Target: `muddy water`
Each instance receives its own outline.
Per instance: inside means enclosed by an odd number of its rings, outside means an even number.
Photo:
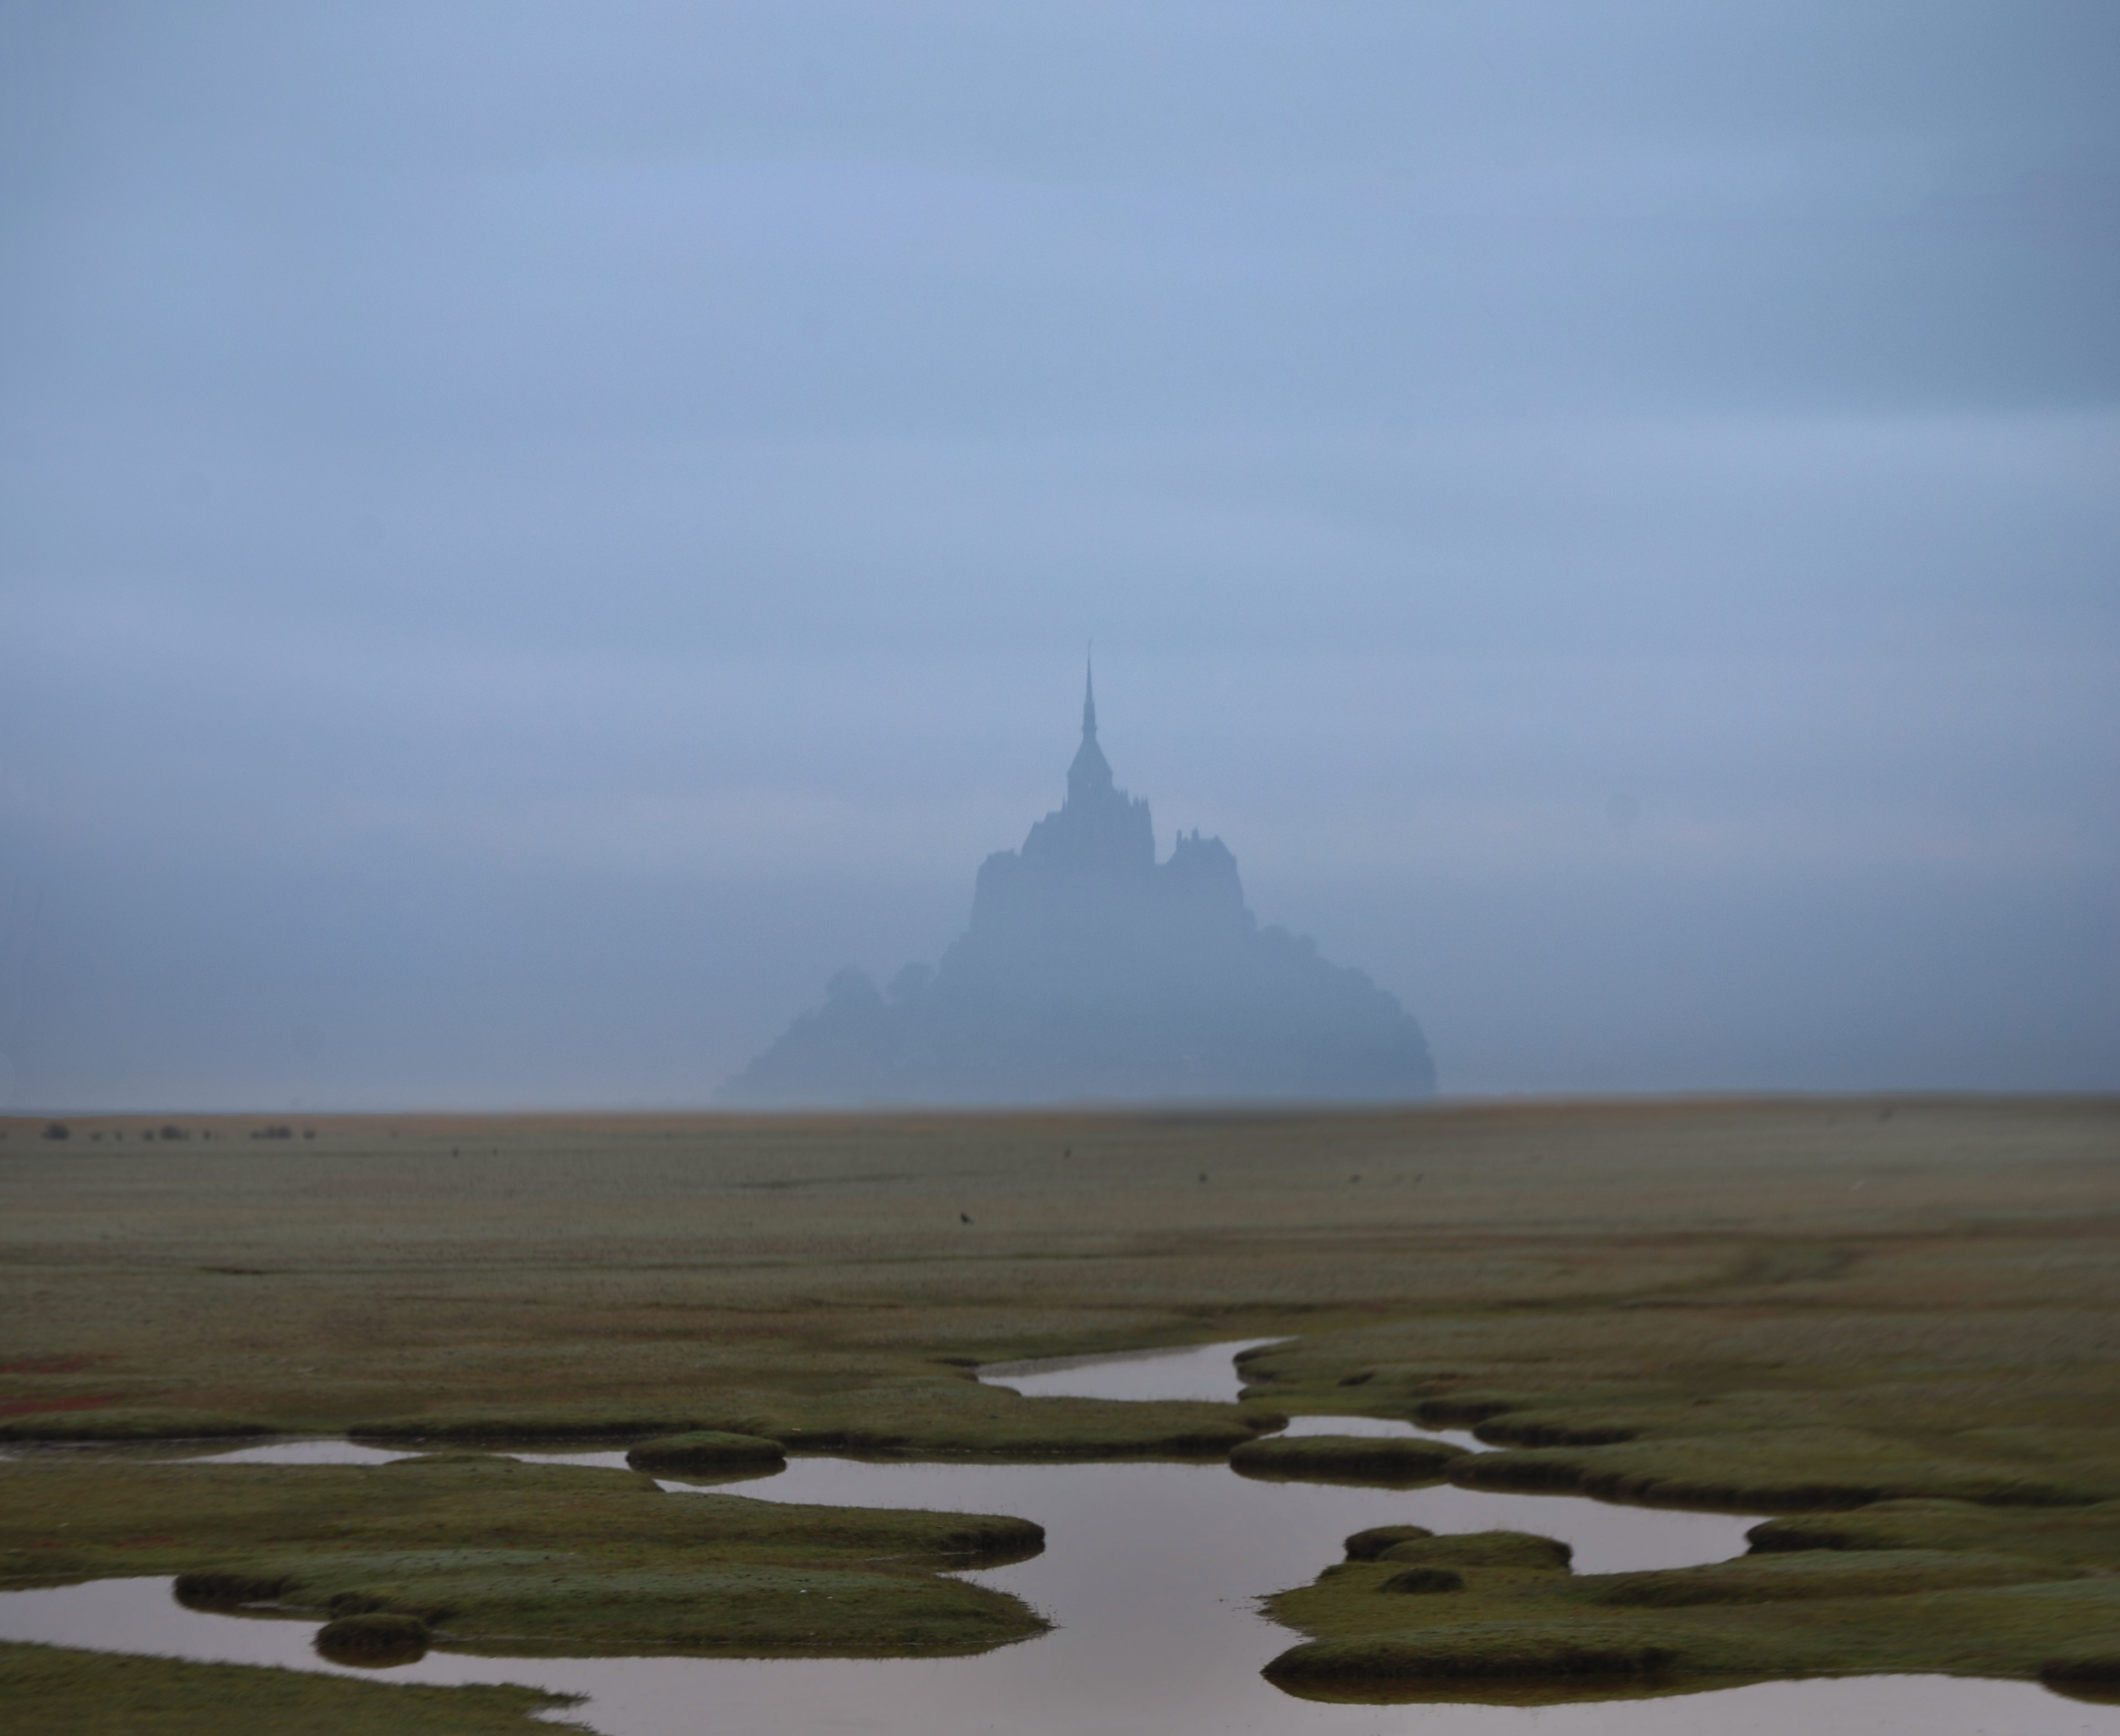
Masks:
[[[1585,1571],[1685,1564],[1740,1553],[1747,1518],[1616,1507],[1570,1497],[1490,1495],[1447,1487],[1402,1492],[1248,1481],[1219,1464],[937,1465],[804,1458],[741,1492],[774,1500],[1011,1512],[1045,1525],[1048,1547],[1037,1559],[968,1576],[1020,1595],[1058,1624],[1052,1634],[974,1659],[835,1661],[670,1659],[489,1659],[438,1654],[379,1675],[433,1683],[515,1680],[589,1697],[573,1715],[610,1736],[774,1736],[785,1732],[937,1736],[1006,1731],[1011,1736],[1198,1736],[1238,1730],[1271,1736],[1783,1736],[1793,1721],[1811,1735],[2120,1736],[2120,1710],[2080,1706],[2029,1685],[1909,1677],[1778,1683],[1662,1700],[1523,1710],[1464,1706],[1350,1706],[1299,1701],[1268,1686],[1257,1671],[1296,1637],[1257,1613],[1253,1597],[1307,1579],[1339,1555],[1340,1538],[1368,1525],[1410,1521],[1448,1531],[1508,1525],[1568,1539]],[[0,1595],[0,1636],[335,1671],[309,1649],[310,1623],[202,1614],[176,1605],[164,1580],[136,1580]],[[1019,1391],[1123,1397],[1233,1397],[1227,1345],[1158,1358],[985,1372]],[[227,1461],[375,1460],[398,1455],[336,1442],[267,1444],[217,1456]],[[621,1464],[616,1453],[535,1456]]]

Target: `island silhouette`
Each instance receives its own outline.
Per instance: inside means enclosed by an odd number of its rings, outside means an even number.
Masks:
[[[991,854],[978,870],[970,925],[934,967],[909,963],[883,988],[852,967],[832,977],[822,1005],[807,1012],[715,1094],[717,1103],[748,1108],[905,1104],[985,1105],[1094,1101],[1409,1100],[1433,1094],[1435,1073],[1420,1024],[1362,971],[1325,961],[1312,940],[1258,922],[1245,903],[1234,856],[1219,838],[1179,833],[1170,856],[1158,862],[1148,802],[1121,789],[1099,744],[1092,672],[1086,672],[1081,738],[1062,806],[1033,824],[1020,849]]]

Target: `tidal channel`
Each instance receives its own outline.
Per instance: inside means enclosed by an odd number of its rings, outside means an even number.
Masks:
[[[436,1683],[515,1682],[586,1700],[558,1716],[612,1736],[1784,1736],[1793,1728],[1814,1736],[2120,1736],[2120,1709],[2067,1701],[2031,1683],[1922,1676],[1820,1678],[1673,1696],[1531,1708],[1442,1703],[1369,1706],[1309,1701],[1281,1693],[1258,1671],[1299,1637],[1258,1612],[1258,1597],[1307,1581],[1341,1556],[1341,1539],[1369,1525],[1415,1522],[1439,1532],[1515,1528],[1568,1540],[1582,1572],[1678,1567],[1742,1554],[1753,1517],[1625,1506],[1570,1497],[1484,1493],[1446,1485],[1403,1491],[1252,1480],[1218,1463],[955,1464],[880,1462],[805,1456],[731,1492],[781,1502],[1008,1513],[1044,1525],[1048,1545],[1037,1558],[965,1576],[1020,1596],[1056,1624],[1048,1634],[975,1657],[904,1659],[492,1659],[439,1651],[388,1670],[349,1672],[311,1649],[314,1622],[195,1612],[176,1603],[168,1578],[123,1579],[0,1595],[0,1638]],[[1173,1353],[988,1367],[983,1377],[1025,1393],[1127,1399],[1235,1399],[1235,1343]],[[212,1455],[220,1462],[361,1463],[407,1456],[343,1441],[288,1441]],[[1400,1423],[1323,1417],[1296,1418],[1290,1432],[1422,1432]],[[622,1466],[623,1453],[518,1454],[543,1462]]]

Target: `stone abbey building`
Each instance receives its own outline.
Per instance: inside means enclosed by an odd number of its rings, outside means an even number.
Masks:
[[[844,970],[828,984],[825,1005],[804,1014],[717,1095],[728,1107],[1048,1103],[1085,1101],[1410,1100],[1433,1093],[1435,1075],[1420,1028],[1393,997],[1358,970],[1327,963],[1310,940],[1258,923],[1244,901],[1234,856],[1218,838],[1180,835],[1169,857],[1158,862],[1148,804],[1119,788],[1099,743],[1093,689],[1086,685],[1081,745],[1069,769],[1065,803],[1032,826],[1020,851],[996,852],[979,869],[970,925],[934,968],[909,964],[882,991],[860,971]]]

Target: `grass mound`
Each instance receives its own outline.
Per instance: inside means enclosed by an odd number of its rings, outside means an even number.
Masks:
[[[687,1409],[582,1406],[523,1410],[445,1409],[357,1423],[346,1431],[352,1438],[383,1441],[436,1440],[497,1443],[533,1440],[667,1438],[680,1433],[746,1437],[776,1443],[781,1450],[916,1457],[1041,1458],[1222,1457],[1266,1428],[1285,1426],[1285,1417],[1208,1401],[1140,1402],[1067,1398],[1033,1398],[955,1377],[928,1377],[826,1394],[758,1390],[726,1391]]]
[[[2053,1476],[2037,1469],[1922,1453],[1885,1437],[1850,1429],[1788,1428],[1753,1434],[1728,1433],[1588,1446],[1505,1451],[1468,1456],[1449,1469],[1453,1480],[1470,1488],[1578,1492],[1608,1499],[1744,1511],[1797,1511],[1858,1508],[1889,1499],[1938,1497],[1997,1506],[2055,1506],[2095,1504],[2109,1491],[2071,1476]]]
[[[1284,1479],[1351,1482],[1391,1485],[1434,1480],[1455,1460],[1466,1456],[1466,1450],[1450,1443],[1412,1438],[1319,1435],[1251,1440],[1236,1446],[1230,1454],[1231,1467],[1244,1474]]]
[[[273,1425],[258,1420],[202,1410],[145,1407],[114,1408],[37,1413],[0,1418],[0,1441],[74,1442],[223,1438],[265,1436],[278,1432]]]
[[[416,1660],[426,1653],[431,1636],[428,1625],[417,1617],[379,1610],[344,1616],[331,1620],[318,1631],[313,1643],[318,1654],[332,1661],[370,1667],[389,1667]]]
[[[0,1510],[0,1575],[17,1585],[156,1572],[174,1574],[181,1600],[222,1610],[332,1620],[374,1614],[419,1619],[451,1649],[490,1653],[667,1650],[714,1655],[845,1656],[971,1653],[1043,1632],[1045,1624],[1016,1598],[950,1576],[954,1570],[1022,1558],[1043,1547],[1040,1527],[1007,1516],[788,1506],[718,1493],[666,1494],[644,1474],[450,1454],[370,1466],[42,1462],[8,1465],[12,1500]]]
[[[1527,1447],[1611,1445],[1634,1441],[1643,1432],[1643,1423],[1637,1419],[1589,1412],[1534,1412],[1513,1410],[1481,1421],[1475,1430],[1479,1439],[1495,1445]]]
[[[1596,1581],[1595,1600],[1611,1606],[1683,1608],[1713,1605],[1899,1596],[1969,1587],[2048,1583],[2080,1577],[2085,1570],[2060,1567],[2021,1557],[1934,1550],[1867,1552],[1857,1554],[1812,1553],[1748,1557],[1696,1568],[1601,1576]]]
[[[2120,1501],[2073,1509],[2025,1510],[1944,1500],[1908,1500],[1881,1502],[1856,1511],[1786,1517],[1765,1521],[1747,1532],[1753,1555],[1811,1552],[1853,1552],[1936,1549],[2023,1555],[2058,1563],[2120,1569]]]
[[[1430,1427],[1475,1427],[1504,1414],[1531,1408],[1540,1401],[1535,1395],[1516,1391],[1498,1391],[1469,1389],[1423,1399],[1416,1407],[1415,1416],[1420,1423]]]
[[[909,1457],[970,1457],[1007,1460],[1058,1458],[1222,1457],[1266,1428],[1283,1426],[1286,1418],[1212,1402],[1110,1400],[1055,1397],[1030,1398],[960,1378],[902,1383],[821,1396],[765,1391],[725,1395],[718,1409],[694,1420],[695,1427],[773,1438],[791,1451],[835,1451]]]
[[[1375,1558],[1391,1562],[1419,1563],[1433,1567],[1511,1569],[1523,1571],[1550,1571],[1568,1570],[1572,1560],[1572,1546],[1563,1541],[1532,1534],[1509,1530],[1490,1530],[1410,1539],[1384,1547]]]
[[[1633,1632],[1580,1622],[1469,1622],[1448,1623],[1416,1635],[1371,1635],[1299,1645],[1274,1659],[1265,1673],[1270,1679],[1543,1679],[1590,1677],[1642,1678],[1666,1675],[1680,1655],[1677,1647]]]
[[[384,1418],[356,1423],[346,1431],[350,1438],[391,1441],[430,1440],[504,1442],[542,1440],[616,1439],[662,1435],[693,1426],[688,1418],[644,1410],[557,1407],[542,1410],[439,1410],[419,1414]]]
[[[2039,1680],[2050,1690],[2072,1699],[2104,1705],[2120,1704],[2120,1651],[2104,1651],[2048,1660],[2039,1668]]]
[[[779,1441],[759,1437],[711,1431],[695,1431],[644,1442],[629,1450],[626,1462],[638,1470],[677,1474],[704,1474],[783,1466],[786,1454]]]
[[[54,1646],[0,1642],[0,1705],[5,1705],[9,1727],[42,1736],[114,1736],[114,1732],[156,1736],[286,1736],[290,1731],[359,1732],[359,1736],[542,1736],[584,1726],[539,1720],[533,1713],[558,1710],[573,1702],[565,1697],[519,1686],[437,1686],[363,1682],[321,1673],[124,1655]]]
[[[1397,1544],[1429,1539],[1434,1534],[1430,1529],[1413,1525],[1399,1525],[1369,1528],[1350,1535],[1344,1541],[1345,1558],[1349,1561],[1371,1561]]]
[[[1914,1673],[2029,1677],[2054,1659],[2108,1658],[2120,1624],[2120,1578],[2075,1565],[1990,1550],[1774,1552],[1698,1567],[1599,1575],[1528,1570],[1527,1556],[1478,1547],[1510,1534],[1409,1541],[1373,1560],[1327,1567],[1313,1585],[1274,1596],[1271,1613],[1313,1637],[1269,1673],[1290,1679],[1485,1676],[1644,1671],[1666,1684],[1723,1683],[1804,1674]],[[1455,1570],[1464,1588],[1448,1598],[1378,1597],[1395,1571]],[[1456,1543],[1462,1563],[1437,1557]]]
[[[1460,1592],[1466,1588],[1462,1575],[1453,1569],[1425,1567],[1410,1568],[1394,1574],[1381,1582],[1377,1589],[1384,1592],[1403,1594],[1433,1594]]]
[[[283,1573],[221,1569],[181,1572],[175,1576],[172,1594],[184,1605],[204,1609],[227,1609],[248,1604],[274,1602],[290,1587],[290,1577]]]

